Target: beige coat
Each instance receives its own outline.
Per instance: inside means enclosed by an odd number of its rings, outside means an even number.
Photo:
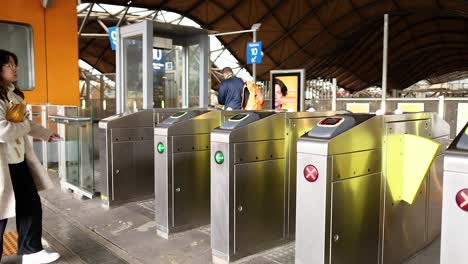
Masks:
[[[15,216],[15,199],[7,159],[7,151],[6,142],[10,142],[21,136],[24,137],[25,145],[25,160],[30,170],[38,191],[52,188],[53,184],[48,174],[36,156],[34,152],[30,136],[36,138],[44,140],[48,140],[52,133],[48,130],[32,122],[27,119],[21,123],[14,123],[10,122],[5,119],[8,103],[3,100],[0,100],[0,219],[10,218]]]

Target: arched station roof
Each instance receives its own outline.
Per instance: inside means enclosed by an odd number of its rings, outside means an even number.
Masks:
[[[227,32],[248,29],[255,23],[262,23],[256,39],[263,41],[263,62],[257,66],[257,75],[259,80],[268,80],[270,70],[281,69],[306,68],[307,78],[337,78],[339,85],[351,90],[359,90],[372,86],[381,86],[383,37],[383,14],[389,14],[388,89],[403,89],[423,79],[436,79],[440,76],[447,77],[449,73],[468,71],[468,1],[456,0],[311,0],[135,0],[85,0],[81,2],[92,2],[172,11],[192,19],[208,30]],[[245,43],[253,40],[251,34],[220,36],[221,41],[241,63],[245,63]],[[80,39],[80,57],[99,56],[96,52],[89,52],[88,49],[100,50],[104,47],[94,48],[95,45],[108,45],[88,39]],[[102,63],[97,63],[96,67],[105,72],[113,69],[111,56],[101,53]],[[86,32],[100,29],[98,24],[90,22],[86,26],[92,28]]]

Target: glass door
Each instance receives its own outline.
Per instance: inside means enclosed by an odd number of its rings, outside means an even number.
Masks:
[[[178,45],[173,45],[171,49],[153,49],[153,82],[154,108],[177,108],[186,107],[183,103],[182,97],[184,89],[183,81],[184,69],[184,58],[183,54],[184,48]]]
[[[209,89],[206,87],[200,87],[200,72],[202,64],[200,58],[201,50],[199,44],[194,44],[196,45],[191,45],[187,47],[187,62],[188,76],[187,80],[188,92],[188,107],[200,107],[200,94],[202,93],[202,89]]]
[[[152,55],[153,27],[152,21],[143,21],[143,22],[121,27],[117,30],[117,43],[116,47],[117,57],[117,68],[116,72],[117,86],[116,90],[117,94],[117,113],[121,113],[127,111],[134,111],[142,109],[149,109],[153,107],[152,102],[153,94],[152,83],[153,75],[148,72],[152,67],[151,53]]]
[[[200,44],[187,46],[173,45],[172,49],[153,49],[153,82],[154,108],[176,108],[199,107],[200,103]]]

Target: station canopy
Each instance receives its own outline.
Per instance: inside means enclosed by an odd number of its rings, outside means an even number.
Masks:
[[[388,89],[403,89],[423,79],[434,81],[441,80],[447,81],[465,76],[468,71],[468,1],[458,0],[304,0],[118,0],[82,0],[81,3],[93,3],[110,4],[176,12],[200,24],[203,28],[216,32],[227,32],[251,29],[253,24],[262,23],[256,38],[263,43],[263,63],[257,65],[257,79],[268,80],[270,70],[306,68],[307,79],[318,78],[337,78],[338,85],[354,92],[368,87],[381,85],[382,73],[383,36],[384,14],[389,14],[388,83]],[[252,41],[252,34],[237,34],[218,37],[237,60],[251,72],[251,65],[246,65],[246,43]],[[103,46],[100,42],[80,38],[80,57],[98,55]],[[102,62],[96,63],[95,67],[103,72],[113,71],[114,67],[109,65],[112,55],[101,54]],[[96,23],[87,22],[83,31],[89,32],[102,32],[102,28]]]

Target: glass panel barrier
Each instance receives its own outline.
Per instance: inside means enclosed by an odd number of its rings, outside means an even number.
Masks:
[[[143,55],[143,35],[140,35],[129,38],[124,38],[123,41],[124,63],[122,64],[127,66],[123,69],[125,78],[124,83],[126,89],[124,89],[126,93],[124,97],[127,99],[126,111],[127,110],[143,109],[143,77],[142,75],[143,71],[142,67],[143,67],[142,61]]]
[[[30,118],[32,122],[42,125],[42,106],[40,105],[30,105]],[[44,143],[42,140],[36,139],[33,138],[33,148],[37,157],[38,157],[39,161],[44,165]]]
[[[173,45],[172,49],[168,50],[164,49],[153,49],[153,104],[154,108],[178,108],[182,107],[183,74],[183,46]]]
[[[196,44],[198,45],[193,45],[188,47],[188,103],[188,107],[199,107],[200,72],[200,45]]]
[[[95,190],[94,155],[94,145],[93,124],[90,117],[80,117],[81,112],[89,113],[89,109],[80,105],[80,107],[56,106],[50,106],[48,119],[52,122],[56,124],[59,133],[64,140],[57,142],[59,151],[59,172],[61,179],[61,184],[63,189],[70,189],[83,195],[91,198],[94,194]]]

